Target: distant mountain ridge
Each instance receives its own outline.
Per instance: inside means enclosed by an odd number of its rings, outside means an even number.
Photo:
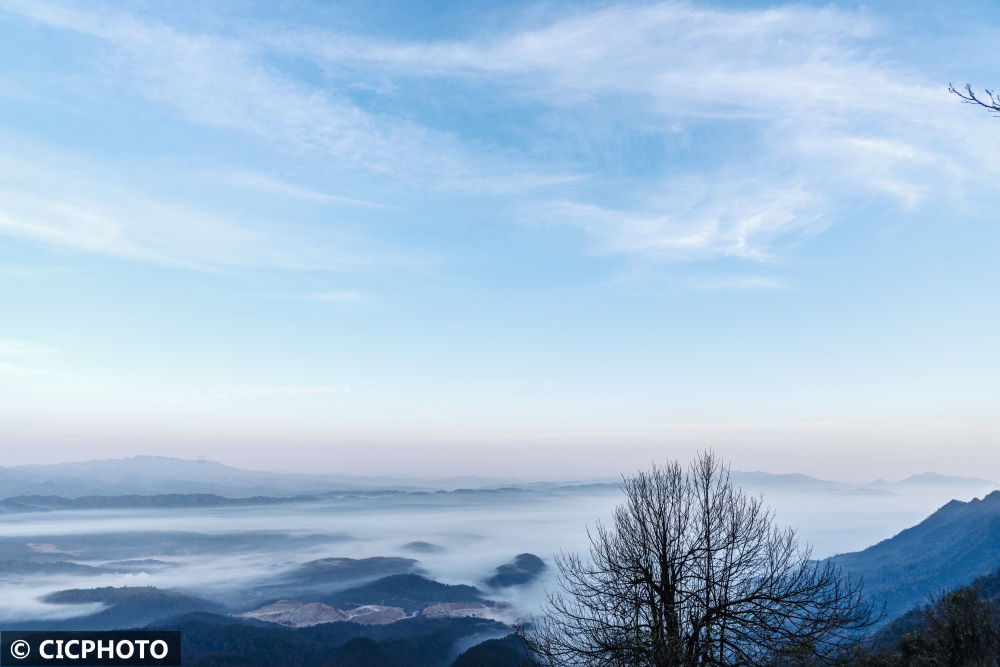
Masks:
[[[614,478],[594,481],[526,482],[513,479],[469,476],[434,479],[408,479],[321,474],[281,473],[247,470],[210,461],[142,455],[128,458],[0,468],[0,499],[22,496],[57,496],[74,499],[86,496],[209,494],[227,498],[286,497],[328,493],[332,491],[392,490],[409,491],[516,488],[531,490],[555,490],[565,487],[590,487],[596,490],[617,487],[618,481]],[[990,480],[925,473],[914,475],[898,482],[875,481],[858,485],[819,479],[798,473],[776,474],[758,471],[732,471],[733,481],[752,490],[800,492],[818,492],[862,495],[874,493],[914,493],[932,489],[963,497],[982,495],[1000,486]]]
[[[980,497],[1000,487],[997,483],[983,478],[952,476],[944,475],[934,472],[927,472],[913,475],[898,482],[888,482],[882,478],[862,485],[863,488],[890,490],[896,492],[920,491],[933,489],[952,490],[967,494],[971,491],[975,497]]]
[[[29,495],[74,497],[100,495],[213,494],[223,496],[281,496],[304,495],[340,490],[389,489],[407,490],[454,489],[468,486],[481,487],[511,483],[508,479],[470,477],[444,478],[436,480],[409,480],[392,478],[251,471],[211,461],[142,455],[128,458],[10,467],[0,467],[0,498]]]
[[[0,514],[63,510],[115,509],[206,507],[271,504],[309,500],[312,496],[298,496],[282,497],[260,496],[236,498],[230,498],[214,494],[197,493],[189,494],[174,494],[145,495],[135,494],[88,496],[70,498],[54,495],[42,496],[36,495],[16,496],[0,500]]]

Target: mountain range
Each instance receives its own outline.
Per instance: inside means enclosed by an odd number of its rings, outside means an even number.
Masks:
[[[273,664],[274,652],[291,651],[307,665],[310,659],[346,664],[410,664],[419,655],[424,664],[514,664],[523,646],[498,619],[508,613],[503,603],[489,599],[511,587],[532,586],[547,566],[542,559],[526,552],[483,572],[476,586],[441,583],[429,577],[417,558],[441,557],[444,547],[418,539],[398,547],[406,555],[351,559],[334,555],[290,564],[237,595],[208,599],[192,593],[144,586],[69,588],[44,595],[39,601],[55,605],[89,605],[98,609],[89,615],[43,624],[64,629],[153,625],[186,629],[185,651],[194,665],[237,664]],[[453,478],[449,480],[410,480],[253,472],[212,462],[153,457],[0,468],[0,513],[125,509],[204,508],[295,503],[336,520],[378,504],[423,509],[442,499],[455,508],[490,507],[499,499],[526,499],[529,507],[563,495],[572,501],[580,492],[617,493],[617,481],[604,479],[579,482],[526,482],[494,478]],[[866,498],[901,496],[950,497],[984,496],[970,501],[951,500],[918,523],[861,551],[832,556],[829,561],[863,580],[867,596],[885,607],[884,627],[906,627],[914,613],[933,594],[965,585],[1000,568],[1000,492],[991,480],[924,473],[894,483],[881,480],[855,485],[792,474],[732,471],[732,481],[751,492],[765,491],[796,500],[809,493],[822,500],[847,497],[852,505],[867,507]],[[339,536],[249,530],[230,533],[158,531],[152,526],[120,533],[64,534],[50,540],[12,536],[0,538],[0,573],[13,581],[35,577],[105,577],[167,570],[177,563],[149,559],[148,549],[169,559],[212,556],[222,558],[258,549],[290,554],[337,547]],[[272,652],[269,658],[245,654],[245,645]]]
[[[57,496],[65,499],[86,496],[208,494],[231,498],[245,498],[257,496],[289,497],[328,493],[332,491],[389,490],[438,490],[516,488],[532,490],[553,490],[561,487],[587,485],[616,488],[619,480],[612,478],[580,481],[526,482],[514,479],[469,476],[434,479],[411,479],[250,471],[210,461],[153,456],[136,456],[129,458],[97,460],[55,464],[0,467],[0,499],[22,496]],[[806,475],[732,471],[732,480],[747,489],[783,492],[816,492],[857,495],[884,494],[910,494],[934,491],[958,498],[980,496],[1000,487],[990,480],[925,473],[896,482],[877,480],[863,484],[851,484],[814,478]]]

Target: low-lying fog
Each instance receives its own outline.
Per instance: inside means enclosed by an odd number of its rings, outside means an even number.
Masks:
[[[51,511],[0,515],[0,560],[9,566],[0,569],[1,621],[63,618],[96,612],[101,604],[61,605],[40,601],[45,594],[65,589],[110,586],[151,586],[182,591],[219,601],[234,609],[247,605],[247,591],[265,589],[302,563],[319,558],[393,556],[415,559],[426,576],[445,583],[483,587],[488,598],[510,602],[510,618],[534,612],[553,571],[534,584],[492,591],[483,586],[497,566],[524,552],[535,553],[551,565],[553,553],[586,549],[586,526],[606,517],[622,496],[611,484],[574,487],[346,496],[275,504],[201,508]],[[802,540],[812,545],[816,557],[862,549],[917,523],[954,496],[964,500],[982,492],[970,487],[918,487],[890,490],[772,488],[765,494],[780,523],[796,527]],[[130,572],[62,572],[41,574],[9,565],[27,560],[35,562],[68,562],[97,567],[123,567]]]

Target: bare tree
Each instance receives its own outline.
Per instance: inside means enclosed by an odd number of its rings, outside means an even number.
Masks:
[[[589,555],[563,554],[556,558],[560,590],[549,593],[543,616],[526,638],[537,663],[548,665],[759,665],[771,662],[805,662],[828,657],[853,634],[875,621],[873,608],[861,598],[860,584],[841,575],[831,564],[812,561],[809,550],[799,548],[794,530],[774,527],[773,514],[758,497],[748,496],[732,484],[728,470],[712,452],[699,454],[686,473],[677,461],[623,479],[624,502],[616,508],[610,527],[599,522],[589,534]]]
[[[982,107],[996,114],[1000,115],[1000,94],[988,89],[984,89],[985,96],[977,95],[970,83],[961,89],[957,89],[951,84],[949,84],[948,90],[963,100],[964,102]]]

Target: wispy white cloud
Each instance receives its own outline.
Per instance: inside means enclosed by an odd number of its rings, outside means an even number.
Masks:
[[[0,338],[0,356],[17,359],[18,363],[14,363],[4,360],[0,360],[0,376],[19,378],[47,377],[52,378],[60,377],[65,378],[71,378],[77,376],[62,371],[36,367],[35,365],[26,365],[20,362],[25,358],[34,359],[60,354],[60,350],[54,347],[34,341],[29,341],[6,338]]]
[[[365,207],[390,208],[390,205],[365,200],[337,195],[319,191],[280,179],[263,174],[246,171],[234,171],[225,175],[225,179],[231,182],[258,192],[267,192],[290,198],[326,204],[344,204]]]
[[[778,188],[773,184],[767,184],[754,193],[754,181],[709,185],[707,191],[699,192],[706,184],[690,180],[667,196],[660,194],[639,210],[617,209],[566,201],[553,204],[543,218],[556,223],[575,225],[596,240],[599,252],[669,259],[686,259],[719,256],[764,259],[770,255],[772,242],[794,232],[817,231],[825,224],[818,213],[819,203],[816,197],[797,187]]]
[[[58,372],[13,364],[5,362],[0,362],[0,375],[19,377],[59,376],[64,374]]]
[[[264,215],[236,214],[184,200],[162,199],[120,185],[96,165],[64,156],[60,160],[40,153],[31,161],[9,154],[0,154],[0,172],[5,186],[0,186],[0,233],[49,245],[160,264],[205,270],[250,267],[265,267],[295,270],[362,270],[378,261],[375,251],[367,251],[339,236],[336,229],[324,231],[323,235],[304,236],[287,220],[276,221]]]
[[[359,301],[363,298],[363,294],[359,291],[355,290],[336,290],[334,291],[320,292],[304,294],[301,298],[308,301],[312,301],[324,303],[340,304],[351,303]]]
[[[735,276],[717,276],[701,278],[690,281],[691,287],[696,290],[705,291],[755,291],[759,290],[770,291],[791,289],[787,283],[778,279],[768,276],[739,275]]]
[[[336,395],[350,393],[350,387],[330,385],[265,385],[261,386],[248,386],[205,392],[198,397],[213,398],[227,400],[249,400],[279,397],[302,396],[313,397],[317,396]]]
[[[342,305],[357,303],[365,299],[365,294],[359,290],[347,289],[334,289],[321,291],[285,293],[263,293],[256,295],[261,298],[291,301],[311,302],[323,304]]]
[[[50,346],[34,342],[9,339],[0,339],[0,355],[48,355],[57,354],[59,350]]]

